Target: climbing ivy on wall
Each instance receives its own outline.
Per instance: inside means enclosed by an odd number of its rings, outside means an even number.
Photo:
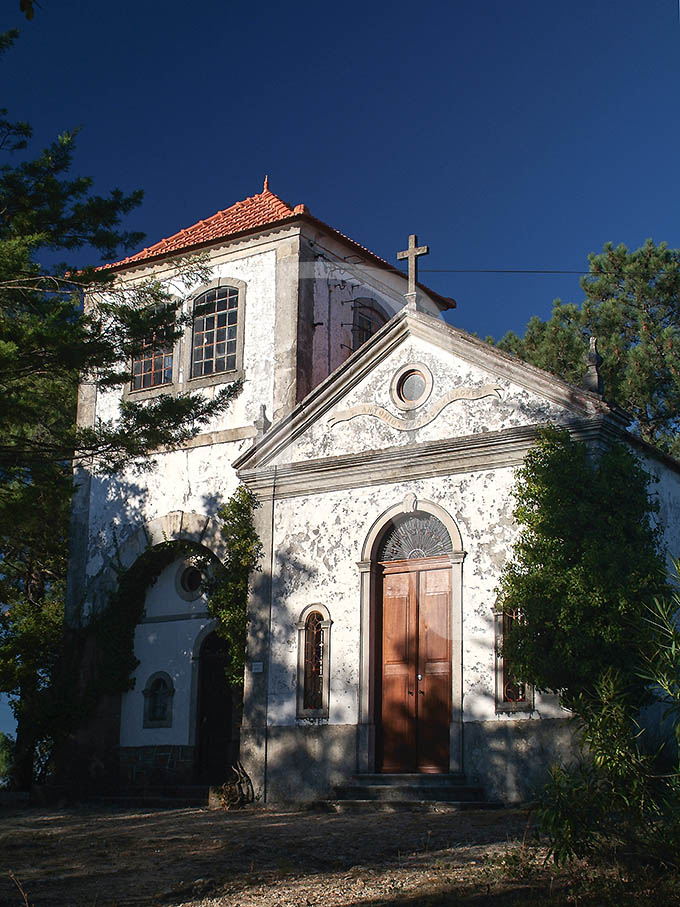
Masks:
[[[128,569],[119,568],[117,585],[106,606],[77,628],[68,630],[63,660],[55,692],[65,724],[79,726],[88,721],[102,697],[127,691],[135,685],[132,675],[138,663],[134,653],[135,628],[142,618],[147,591],[156,581],[165,568],[175,560],[186,554],[197,554],[201,550],[192,543],[180,541],[168,541],[145,550]]]
[[[247,606],[249,585],[252,572],[260,569],[259,564],[262,554],[262,545],[254,527],[253,512],[260,503],[249,489],[241,484],[227,503],[217,512],[222,524],[221,531],[226,547],[225,560],[214,576],[206,581],[206,587],[209,597],[209,611],[217,621],[217,633],[229,643],[230,655],[228,678],[231,684],[242,684],[245,665],[248,618]]]

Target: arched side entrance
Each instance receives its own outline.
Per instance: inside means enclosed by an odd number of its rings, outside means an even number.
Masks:
[[[443,509],[427,501],[418,502],[409,494],[401,505],[390,508],[375,523],[367,536],[361,563],[361,663],[359,771],[410,772],[461,772],[462,640],[462,619],[461,600],[463,549],[457,525]]]

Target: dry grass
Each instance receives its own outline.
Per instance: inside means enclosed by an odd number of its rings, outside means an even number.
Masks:
[[[187,907],[294,907],[305,905],[383,907],[432,907],[436,905],[609,904],[674,904],[674,879],[626,879],[614,868],[579,865],[558,871],[544,862],[545,850],[534,841],[523,810],[356,815],[256,810],[225,812],[191,809],[134,811],[82,808],[57,810],[29,809],[0,812],[0,843],[1,849],[0,904],[15,907],[111,907],[115,905],[173,905]]]

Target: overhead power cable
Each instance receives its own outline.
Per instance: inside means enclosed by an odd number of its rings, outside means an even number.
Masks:
[[[427,269],[420,266],[419,271],[420,274],[429,273],[461,273],[482,274],[486,273],[495,274],[540,274],[551,275],[555,274],[574,275],[583,275],[590,274],[589,270],[549,269]]]

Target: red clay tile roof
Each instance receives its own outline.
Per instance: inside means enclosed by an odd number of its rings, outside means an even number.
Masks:
[[[122,260],[102,267],[118,269],[175,253],[186,253],[195,248],[250,232],[266,226],[273,226],[301,216],[341,238],[352,246],[391,271],[407,277],[402,271],[339,231],[312,216],[304,204],[299,204],[292,208],[269,189],[266,177],[263,191],[215,214]],[[424,289],[445,308],[453,308],[456,304],[454,300],[442,296],[419,283],[420,287]]]
[[[223,239],[289,218],[306,211],[304,204],[292,208],[269,190],[265,181],[265,189],[259,194],[245,199],[189,227],[110,266],[115,267],[132,264],[154,257],[187,250],[196,246]]]

